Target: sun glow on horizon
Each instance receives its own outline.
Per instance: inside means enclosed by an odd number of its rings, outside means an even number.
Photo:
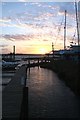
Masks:
[[[40,54],[45,54],[47,51],[47,49],[45,48],[40,48],[39,50]]]
[[[61,4],[57,2],[48,2],[42,3],[44,2],[38,3],[30,3],[32,2],[27,3],[13,2],[15,3],[8,2],[4,4],[2,4],[2,12],[3,16],[4,17],[0,18],[0,25],[2,28],[2,36],[0,33],[0,42],[1,42],[0,46],[0,50],[2,50],[2,53],[12,53],[13,51],[13,45],[15,45],[16,49],[16,53],[27,54],[41,54],[50,53],[50,52],[52,49],[52,41],[54,45],[54,50],[56,50],[63,49],[64,43],[64,13],[66,7],[67,13],[67,27],[66,46],[69,46],[71,41],[73,40],[73,37],[75,33],[74,42],[76,42],[76,34],[77,32],[75,30],[76,26],[75,17],[75,13],[74,4],[72,3],[67,3],[66,5],[66,2],[61,3]]]

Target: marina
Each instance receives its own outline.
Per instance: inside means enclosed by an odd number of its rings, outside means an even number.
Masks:
[[[34,68],[27,69],[27,73],[25,67],[26,66],[24,66],[20,68],[12,79],[12,80],[3,91],[3,120],[7,119],[11,119],[11,118],[15,119],[19,119],[20,117],[23,119],[25,119],[28,117],[28,119],[37,118],[46,118],[44,119],[51,118],[80,118],[80,113],[79,115],[80,109],[80,97],[77,97],[69,88],[65,86],[64,82],[59,79],[55,73],[50,70],[45,69],[36,67]],[[24,75],[27,75],[26,84],[25,88],[29,87],[28,88],[28,95],[26,91],[26,94],[25,94],[28,99],[28,103],[25,103],[26,111],[24,111],[23,109],[22,113],[25,115],[23,116],[20,115],[21,107],[23,96],[24,80],[26,76]],[[22,76],[24,76],[24,79],[21,80]],[[36,73],[37,71],[37,75]],[[28,108],[28,112],[27,110]],[[28,116],[26,116],[27,114]]]
[[[66,118],[73,119],[80,119],[80,36],[79,29],[80,25],[79,16],[80,10],[79,8],[80,2],[74,1],[76,2],[60,2],[62,3],[54,2],[42,2],[36,3],[28,2],[17,2],[9,3],[7,2],[2,4],[3,10],[3,18],[0,22],[3,29],[3,33],[1,38],[3,41],[0,46],[0,51],[2,47],[2,52],[0,55],[0,71],[1,69],[0,78],[0,87],[1,103],[0,107],[2,111],[0,115],[2,115],[1,120],[15,120],[48,119],[59,119],[57,118],[66,119]]]

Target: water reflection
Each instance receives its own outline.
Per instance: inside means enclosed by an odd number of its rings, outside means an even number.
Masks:
[[[69,88],[66,87],[64,83],[60,80],[58,78],[56,74],[50,70],[45,69],[41,68],[38,69],[37,67],[33,68],[30,68],[30,72],[29,74],[29,70],[27,74],[28,74],[28,79],[27,83],[29,87],[29,117],[42,118],[64,118],[62,117],[67,118],[75,118],[80,117],[79,112],[80,103],[78,98],[71,92]]]

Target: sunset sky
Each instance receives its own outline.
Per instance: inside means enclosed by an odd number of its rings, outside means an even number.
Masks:
[[[0,51],[2,48],[2,52],[4,53],[8,53],[12,52],[13,46],[14,44],[16,47],[16,53],[24,53],[29,54],[27,53],[35,54],[46,53],[51,51],[52,43],[53,41],[54,45],[54,49],[61,49],[63,48],[64,30],[64,11],[67,10],[67,43],[66,41],[67,46],[71,44],[70,43],[73,39],[74,33],[76,36],[76,25],[75,10],[74,3],[72,2],[2,2],[4,3],[0,3],[0,7],[2,7],[2,16],[0,12],[0,27],[2,27],[2,30],[0,28]],[[77,41],[75,36],[75,38],[74,37],[76,43]],[[20,1],[22,0],[18,0]],[[2,35],[1,32],[2,31]]]

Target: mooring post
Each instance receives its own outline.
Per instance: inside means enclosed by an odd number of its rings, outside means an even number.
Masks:
[[[23,90],[23,95],[21,107],[20,118],[20,120],[27,120],[28,118],[28,87],[26,87],[27,81],[27,67],[25,70],[25,78]]]
[[[28,87],[24,87],[23,90],[23,97],[21,106],[20,119],[21,120],[27,120],[28,118]]]
[[[28,60],[28,64],[30,65],[30,60]]]
[[[39,64],[39,57],[38,59],[38,66]]]
[[[24,83],[24,87],[26,87],[27,81],[27,66],[25,69],[25,78],[24,76],[25,80]]]

